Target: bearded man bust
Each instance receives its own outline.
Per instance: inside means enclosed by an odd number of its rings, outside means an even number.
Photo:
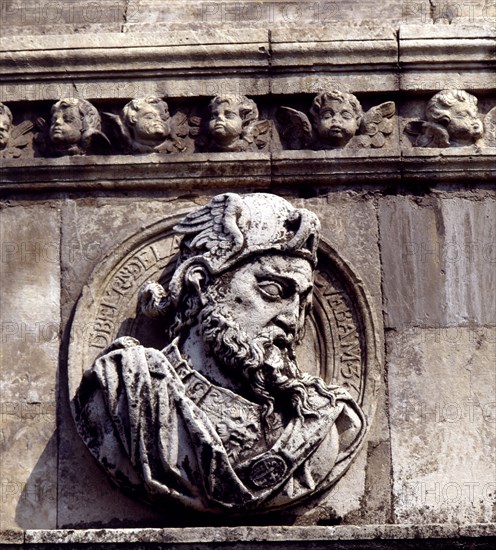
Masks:
[[[305,323],[312,306],[313,277],[316,264],[320,222],[313,212],[295,208],[284,199],[266,193],[242,195],[227,193],[214,197],[209,204],[188,214],[174,229],[183,236],[175,270],[167,291],[159,283],[148,282],[139,293],[140,310],[167,326],[165,347],[161,350],[143,347],[132,337],[121,337],[101,353],[83,379],[75,399],[76,420],[79,432],[94,457],[120,488],[144,501],[165,506],[173,500],[201,512],[240,514],[260,513],[285,508],[330,486],[352,461],[364,436],[366,420],[360,408],[343,387],[327,385],[321,378],[304,373],[297,365],[296,348],[304,336]]]

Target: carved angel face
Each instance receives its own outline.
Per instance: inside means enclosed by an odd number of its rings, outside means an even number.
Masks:
[[[215,142],[224,147],[228,146],[238,139],[241,135],[243,130],[243,121],[239,112],[239,106],[230,105],[229,103],[223,102],[213,107],[209,124],[209,130]]]
[[[136,115],[136,119],[133,127],[135,140],[146,144],[151,143],[161,143],[169,134],[169,126],[167,120],[162,114],[158,108],[150,104],[148,104],[140,108]]]
[[[342,147],[346,145],[350,139],[354,136],[358,129],[359,125],[359,121],[352,106],[349,102],[345,101],[332,100],[327,102],[320,111],[317,123],[317,131],[320,138],[331,145],[338,147]]]
[[[7,145],[10,139],[11,127],[12,126],[8,116],[4,113],[5,114],[0,114],[0,149],[4,149]]]
[[[477,107],[473,104],[465,101],[466,102],[455,102],[449,109],[449,115],[439,121],[446,124],[446,128],[452,141],[459,145],[470,145],[482,137],[483,133],[483,126],[481,121],[479,120]]]
[[[65,144],[70,145],[79,143],[81,139],[83,128],[83,118],[80,113],[78,107],[74,106],[56,108],[52,112],[51,124],[49,132],[51,140],[57,144]]]

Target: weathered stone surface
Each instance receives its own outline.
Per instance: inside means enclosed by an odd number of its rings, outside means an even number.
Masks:
[[[294,203],[314,211],[322,221],[322,234],[335,250],[347,261],[363,282],[367,292],[371,294],[373,300],[375,313],[380,311],[382,302],[381,279],[381,262],[379,250],[379,233],[376,207],[372,198],[364,197],[360,192],[348,191],[335,191],[318,198],[300,199]],[[378,332],[381,333],[381,316],[377,315]]]
[[[268,94],[270,87],[269,79],[265,78],[269,65],[268,31],[262,29],[230,30],[224,31],[213,29],[196,35],[189,32],[161,33],[121,33],[68,35],[58,38],[56,44],[51,37],[29,36],[0,38],[0,48],[6,53],[0,60],[0,66],[6,81],[13,82],[0,86],[0,100],[5,102],[24,100],[58,100],[62,97],[79,97],[90,100],[109,97],[126,99],[150,95],[174,97],[211,96],[229,93],[253,95]],[[18,80],[27,76],[31,77],[29,86]],[[50,81],[45,80],[46,73],[50,73]],[[64,59],[63,67],[58,61]]]
[[[84,33],[113,32],[120,32],[125,21],[126,6],[129,2],[125,0],[103,0],[99,2],[88,0],[82,0],[76,4],[70,0],[62,0],[54,2],[33,0],[21,1],[14,0],[0,3],[0,14],[2,25],[2,35],[49,34],[68,34],[72,32]]]
[[[15,528],[41,528],[47,526],[56,527],[57,459],[56,435],[56,389],[60,322],[59,249],[60,237],[59,228],[60,214],[57,206],[36,205],[1,208],[0,234],[1,256],[0,270],[2,283],[1,326],[2,345],[0,379],[1,389],[0,444],[1,458],[0,462],[1,500],[0,525],[2,529]]]
[[[482,201],[436,196],[415,199],[407,196],[395,196],[381,199],[380,208],[381,249],[384,280],[384,294],[385,321],[387,327],[398,328],[410,325],[432,327],[469,324],[494,325],[496,321],[494,290],[496,283],[496,226],[495,221],[496,201],[490,198]]]
[[[496,425],[495,402],[496,374],[494,367],[496,360],[496,328],[464,327],[431,329],[412,328],[390,332],[387,339],[394,506],[394,521],[419,524],[433,522],[457,522],[463,525],[475,522],[495,522],[494,496],[496,491],[494,458],[496,450]]]

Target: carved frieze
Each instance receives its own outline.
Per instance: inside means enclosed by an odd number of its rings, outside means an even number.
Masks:
[[[49,124],[43,109],[37,110],[35,105],[23,116],[22,111],[15,114],[20,123],[14,127],[11,109],[2,103],[0,110],[0,157],[5,158],[56,157],[63,156],[169,154],[190,155],[196,153],[222,152],[231,153],[279,153],[285,150],[302,150],[332,151],[337,161],[349,151],[368,149],[363,155],[367,159],[372,150],[383,151],[391,158],[395,155],[401,160],[400,149],[411,149],[410,144],[415,147],[440,148],[476,146],[474,153],[490,155],[496,146],[496,109],[486,98],[479,113],[477,97],[463,90],[444,90],[434,95],[427,104],[424,121],[403,113],[405,140],[400,144],[397,129],[396,104],[392,101],[382,102],[365,111],[355,94],[331,90],[314,95],[307,113],[297,108],[264,103],[267,119],[260,120],[259,110],[254,100],[242,95],[226,94],[213,97],[208,104],[194,99],[184,100],[170,108],[165,98],[153,95],[133,99],[125,104],[117,103],[105,108],[103,121],[99,110],[89,101],[79,98],[62,98],[51,107]],[[401,107],[408,114],[412,108],[418,117],[420,104],[416,101]],[[309,99],[297,96],[293,105],[300,106]]]
[[[146,501],[166,507],[171,500],[200,511],[231,513],[261,513],[293,505],[336,483],[359,451],[373,409],[378,373],[372,314],[362,287],[334,251],[319,240],[319,221],[311,211],[292,207],[286,200],[268,194],[240,195],[229,193],[213,198],[210,203],[187,214],[171,231],[171,220],[155,226],[126,242],[97,269],[78,305],[72,329],[69,380],[78,431],[96,459],[120,488]]]

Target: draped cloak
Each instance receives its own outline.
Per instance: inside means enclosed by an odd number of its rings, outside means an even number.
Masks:
[[[120,488],[135,497],[153,504],[165,505],[173,500],[200,511],[231,513],[253,513],[283,508],[330,485],[344,472],[353,458],[365,432],[365,419],[360,408],[348,394],[337,389],[335,397],[324,397],[309,387],[309,399],[315,409],[316,415],[293,418],[268,430],[260,420],[261,407],[227,389],[216,386],[195,370],[182,358],[174,343],[161,351],[141,346],[135,338],[123,337],[118,339],[97,358],[92,368],[85,373],[74,402],[77,428],[83,440],[100,465]],[[225,438],[231,424],[240,421],[244,426],[248,448],[236,453],[229,449],[229,440]]]

